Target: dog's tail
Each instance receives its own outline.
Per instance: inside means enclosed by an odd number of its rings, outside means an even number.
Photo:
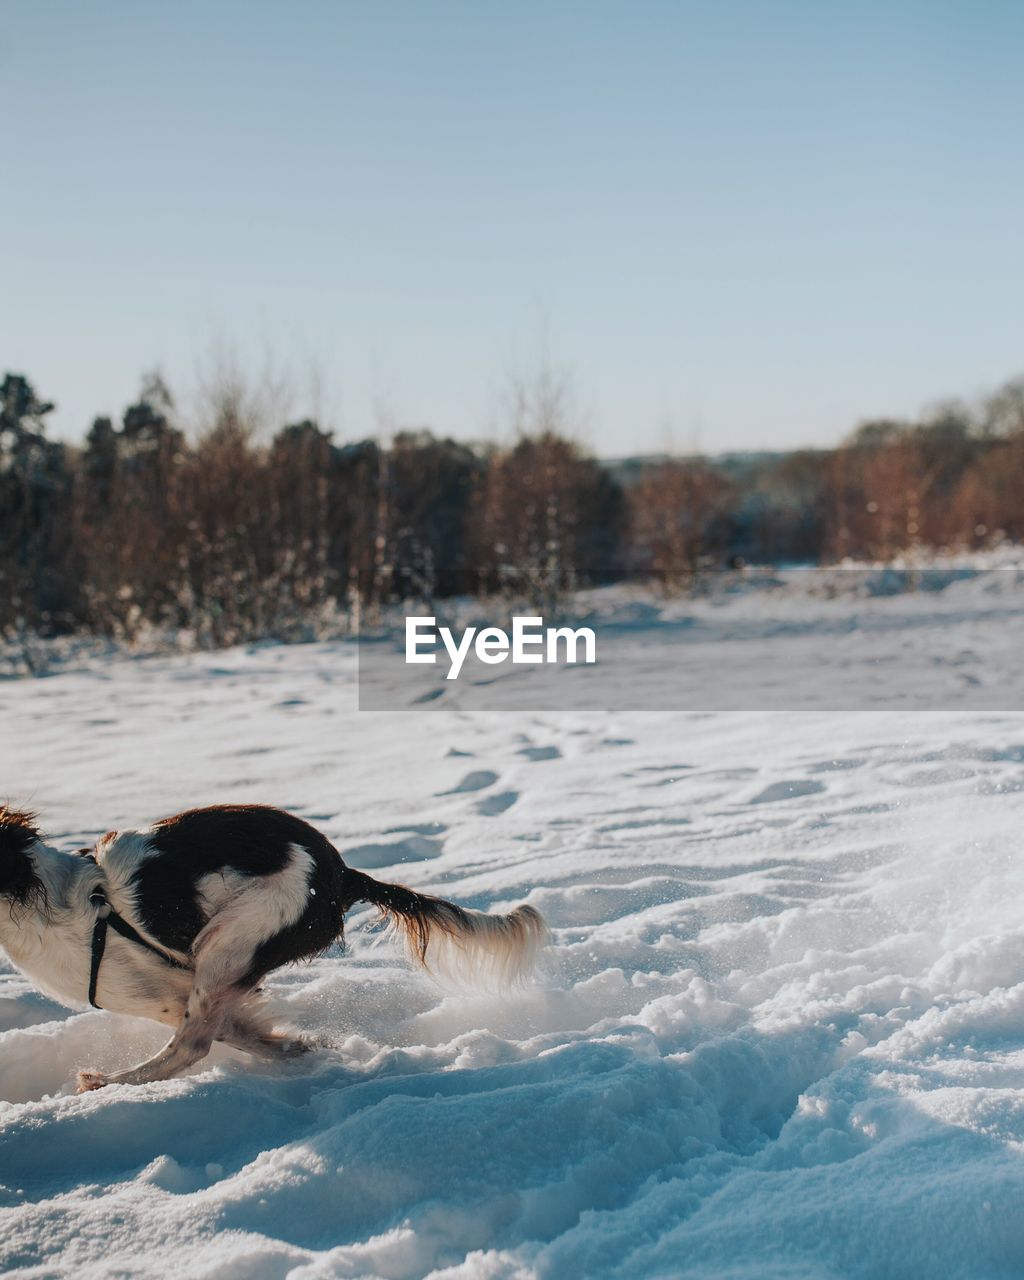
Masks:
[[[376,905],[392,927],[403,934],[411,961],[436,976],[461,983],[491,987],[505,987],[521,983],[530,975],[538,952],[548,940],[548,927],[539,912],[525,904],[504,915],[491,915],[463,908],[440,898],[417,892],[401,885],[380,882],[360,871],[346,868],[351,901],[365,901]]]

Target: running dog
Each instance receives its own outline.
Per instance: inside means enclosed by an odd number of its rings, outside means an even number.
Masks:
[[[168,1024],[175,1030],[165,1047],[138,1066],[107,1075],[86,1069],[78,1073],[79,1093],[116,1083],[138,1084],[171,1078],[206,1056],[215,1040],[266,1058],[289,1057],[313,1047],[307,1039],[274,1027],[259,988],[262,978],[280,966],[317,955],[342,937],[346,912],[357,902],[370,902],[405,938],[411,960],[427,970],[505,985],[524,979],[548,933],[539,912],[524,904],[506,915],[488,915],[394,884],[382,883],[346,865],[333,845],[305,820],[268,806],[221,805],[181,812],[142,830],[108,832],[92,848],[65,854],[43,842],[33,815],[0,807],[0,942],[13,963],[46,993],[65,1003],[83,1003]]]

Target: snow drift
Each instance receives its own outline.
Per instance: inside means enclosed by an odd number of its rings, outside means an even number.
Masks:
[[[564,713],[354,713],[354,657],[343,644],[238,650],[211,656],[85,661],[49,678],[1,685],[3,792],[43,811],[48,831],[72,848],[111,826],[147,821],[188,804],[255,799],[288,807],[322,828],[353,865],[485,911],[528,902],[548,919],[555,937],[535,984],[493,995],[449,991],[410,968],[397,946],[372,928],[372,907],[350,917],[348,951],[275,976],[271,985],[283,1012],[324,1044],[294,1067],[270,1068],[221,1048],[188,1078],[73,1097],[74,1068],[118,1068],[157,1046],[163,1030],[106,1013],[61,1010],[9,971],[0,980],[0,1266],[16,1276],[361,1277],[520,1280],[524,1277],[1005,1277],[1024,1272],[1024,859],[1024,719],[1009,713]],[[951,609],[927,611],[970,668],[979,626],[968,600],[961,621]],[[886,634],[894,647],[905,639],[898,619]]]

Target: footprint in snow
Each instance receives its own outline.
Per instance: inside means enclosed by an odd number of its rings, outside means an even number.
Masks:
[[[476,806],[477,812],[484,816],[497,816],[508,810],[519,799],[519,792],[509,791],[487,797],[478,802]]]
[[[347,848],[342,852],[346,863],[358,869],[372,870],[397,864],[430,860],[439,856],[443,851],[443,840],[414,834],[405,839],[389,843],[371,843]]]
[[[452,789],[436,794],[443,795],[452,795],[478,791],[490,786],[497,781],[498,774],[488,770],[480,770],[467,773],[460,783]]]
[[[750,804],[774,803],[798,797],[817,794],[825,792],[825,786],[820,782],[812,780],[790,780],[771,784],[751,800]]]
[[[532,762],[539,762],[561,758],[562,753],[557,746],[529,746],[521,749],[517,753]]]

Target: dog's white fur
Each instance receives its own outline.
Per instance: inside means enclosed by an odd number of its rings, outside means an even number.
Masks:
[[[114,1083],[135,1084],[170,1078],[204,1057],[216,1039],[261,1056],[275,1058],[305,1051],[308,1041],[273,1027],[252,970],[260,948],[300,931],[294,954],[264,965],[262,972],[327,946],[323,912],[336,905],[319,902],[313,881],[332,851],[337,861],[342,900],[335,934],[341,935],[344,910],[359,899],[375,902],[406,933],[412,959],[441,975],[506,983],[522,978],[547,936],[543,919],[528,906],[505,916],[490,916],[380,882],[347,868],[326,840],[314,853],[294,839],[280,850],[280,868],[259,874],[228,864],[194,879],[194,896],[203,922],[187,950],[174,950],[145,929],[137,891],[139,867],[158,853],[154,835],[158,828],[110,834],[97,843],[94,859],[61,852],[34,834],[25,851],[40,890],[20,900],[0,894],[0,941],[13,963],[46,993],[67,1004],[88,1001],[92,939],[98,908],[89,896],[99,887],[114,910],[154,946],[188,968],[176,968],[134,941],[109,930],[95,994],[100,1007],[162,1022],[176,1029],[162,1050],[138,1066],[107,1075],[88,1070],[79,1073],[79,1092]],[[303,946],[306,918],[321,929],[317,946]],[[249,813],[271,813],[302,828],[306,825],[277,811],[252,809]]]

